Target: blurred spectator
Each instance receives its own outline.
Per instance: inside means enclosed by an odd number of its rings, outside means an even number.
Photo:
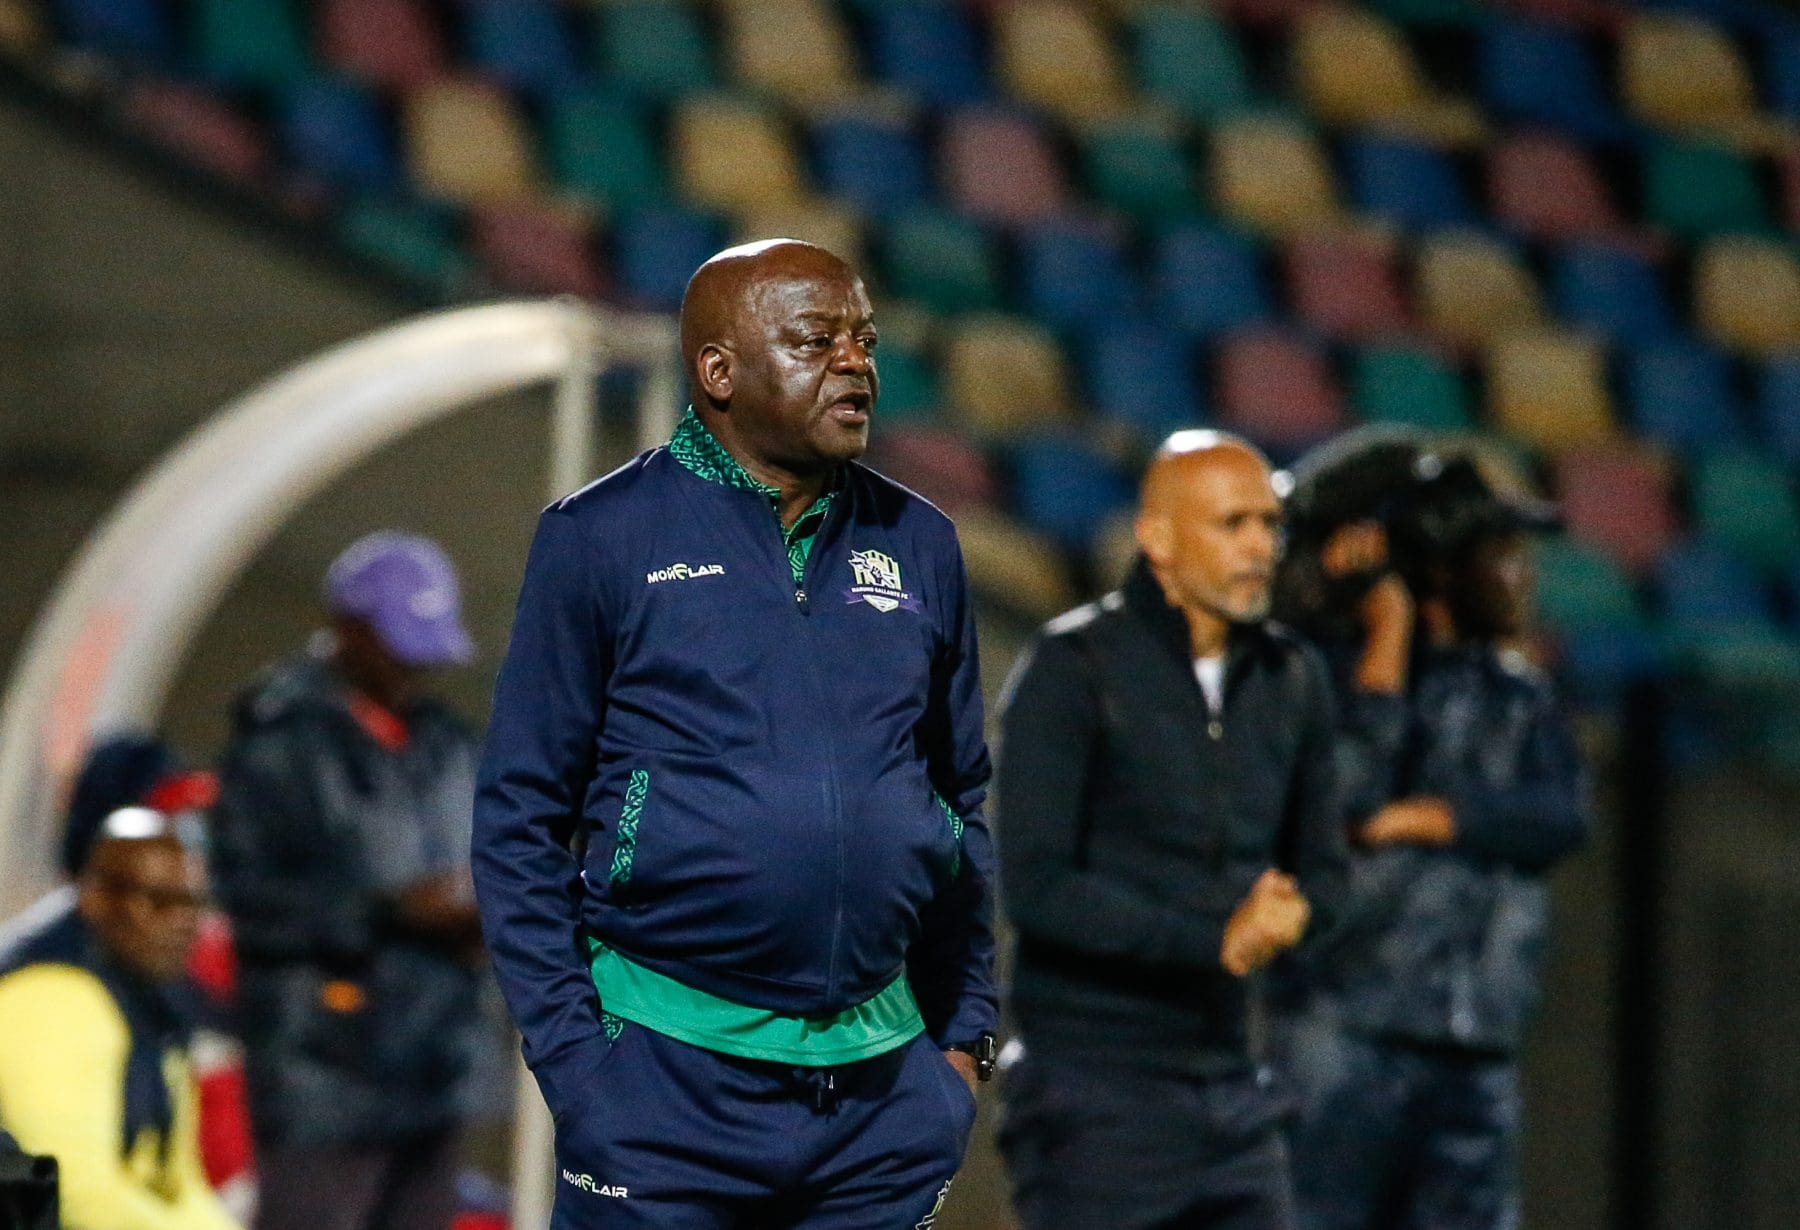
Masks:
[[[1538,991],[1548,918],[1545,872],[1582,842],[1589,825],[1583,770],[1571,731],[1545,681],[1515,648],[1527,625],[1531,583],[1525,533],[1554,523],[1554,510],[1527,499],[1498,495],[1471,460],[1418,449],[1410,460],[1389,440],[1376,451],[1339,457],[1344,488],[1385,473],[1401,475],[1362,503],[1380,515],[1351,521],[1321,540],[1314,592],[1347,603],[1361,624],[1362,636],[1330,647],[1341,668],[1339,761],[1352,842],[1352,890],[1344,928],[1283,991],[1274,1034],[1282,1065],[1300,1092],[1300,1118],[1294,1137],[1296,1181],[1304,1230],[1381,1230],[1395,1226],[1487,1230],[1515,1224],[1520,1095],[1516,1059]]]
[[[1001,1086],[1007,1113],[1001,1136],[1022,1223],[1031,1229],[1290,1230],[1294,1206],[1279,1103],[1250,1057],[1247,977],[1331,919],[1340,896],[1345,850],[1332,779],[1332,707],[1323,665],[1309,645],[1266,620],[1282,512],[1265,459],[1240,441],[1209,431],[1173,435],[1146,475],[1136,532],[1143,554],[1120,591],[1048,623],[1016,667],[1003,704],[998,789],[1004,899],[1019,936],[1013,1006],[1026,1053]]]
[[[81,875],[104,820],[120,808],[143,806],[164,813],[190,847],[200,850],[205,840],[205,815],[217,799],[217,778],[209,772],[188,769],[165,743],[152,735],[130,732],[105,737],[91,748],[74,783],[65,822],[60,864],[71,882],[52,890],[0,929],[0,950],[9,949],[62,921],[77,908],[74,880]],[[208,911],[202,917],[186,968],[200,1009],[189,1053],[199,1091],[200,1149],[204,1172],[235,1217],[246,1220],[254,1202],[254,1177],[240,1048],[232,1034],[231,973],[234,963],[228,923],[218,911]]]
[[[240,1007],[261,1180],[257,1225],[262,1229],[447,1228],[454,1212],[457,1144],[477,1037],[479,935],[467,865],[475,748],[464,722],[418,688],[423,669],[467,661],[472,647],[460,621],[458,582],[451,563],[435,542],[384,531],[357,541],[332,564],[323,587],[332,627],[309,651],[271,668],[241,697],[224,763],[214,843],[215,872],[238,940]]]
[[[198,1154],[197,1091],[188,1058],[194,1012],[182,976],[205,903],[204,859],[182,842],[169,815],[135,806],[113,812],[88,836],[75,906],[0,956],[0,1120],[28,1151],[55,1157],[60,1164],[63,1223],[74,1230],[221,1230],[238,1225],[207,1184]]]

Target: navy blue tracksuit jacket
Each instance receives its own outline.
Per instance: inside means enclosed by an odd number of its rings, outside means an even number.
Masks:
[[[510,646],[499,678],[476,806],[473,861],[483,924],[497,974],[552,1109],[582,1090],[581,1058],[603,1027],[582,941],[592,936],[639,965],[726,1000],[789,1015],[829,1015],[864,1002],[905,971],[934,1043],[966,1041],[994,1028],[991,846],[981,810],[990,769],[983,737],[973,610],[952,523],[926,501],[861,465],[849,464],[796,587],[779,527],[764,496],[699,478],[659,447],[543,512],[531,550]]]

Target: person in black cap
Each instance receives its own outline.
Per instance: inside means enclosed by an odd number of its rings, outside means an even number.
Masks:
[[[374,1226],[440,1230],[452,1221],[458,1131],[467,1108],[479,1028],[479,935],[468,863],[476,742],[461,718],[421,690],[425,671],[466,661],[473,649],[461,622],[458,580],[445,552],[429,539],[382,531],[352,544],[330,567],[323,590],[332,628],[311,650],[272,667],[250,687],[236,708],[213,826],[213,872],[235,931],[239,960],[239,1005],[260,1181],[257,1227],[358,1230]]]
[[[1472,459],[1396,438],[1344,449],[1303,475],[1295,498],[1305,550],[1284,593],[1313,600],[1294,615],[1325,642],[1340,686],[1338,762],[1352,847],[1350,901],[1335,939],[1277,977],[1276,1057],[1300,1096],[1292,1149],[1303,1230],[1484,1230],[1517,1224],[1515,1150],[1521,1120],[1517,1057],[1536,1000],[1548,923],[1545,872],[1582,843],[1591,823],[1581,756],[1547,683],[1522,653],[1532,584],[1528,536],[1557,523],[1552,506],[1499,493]]]

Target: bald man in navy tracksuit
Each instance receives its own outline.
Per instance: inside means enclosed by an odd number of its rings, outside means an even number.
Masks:
[[[532,1067],[557,1124],[557,1227],[928,1227],[935,1222],[974,1120],[973,1080],[992,1052],[991,848],[980,811],[988,777],[971,600],[952,524],[926,501],[858,464],[878,390],[873,317],[860,281],[838,258],[812,246],[779,240],[724,252],[696,273],[683,306],[682,342],[695,402],[669,442],[544,512],[530,553],[479,782],[473,860],[485,934]]]

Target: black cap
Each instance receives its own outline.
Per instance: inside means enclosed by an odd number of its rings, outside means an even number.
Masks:
[[[1427,450],[1414,461],[1410,485],[1400,500],[1391,523],[1393,534],[1411,548],[1436,558],[1491,535],[1520,532],[1547,532],[1560,528],[1564,518],[1555,503],[1495,489],[1471,456]]]

